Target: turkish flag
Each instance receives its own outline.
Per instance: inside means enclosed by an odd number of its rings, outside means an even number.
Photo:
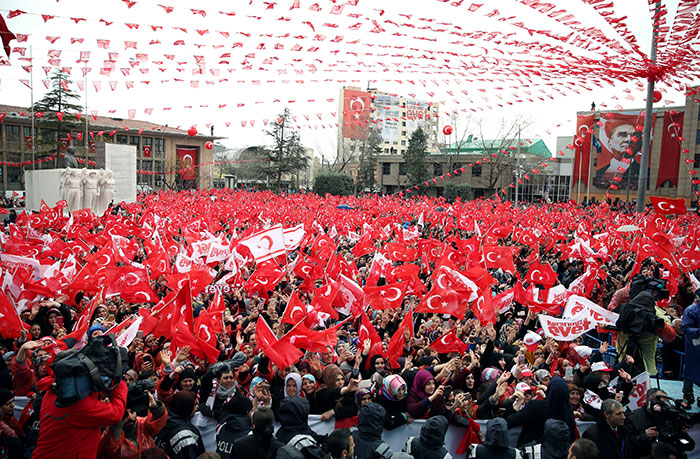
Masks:
[[[466,298],[455,291],[450,289],[445,289],[435,286],[431,291],[427,293],[416,309],[416,312],[429,313],[440,313],[449,314],[458,318],[463,318],[469,303]]]
[[[391,261],[382,254],[378,252],[374,256],[372,262],[370,266],[370,271],[368,276],[366,280],[365,286],[376,286],[380,278],[386,276],[388,270],[391,266]]]
[[[365,296],[365,304],[370,306],[376,310],[393,309],[401,306],[406,291],[407,283],[403,282],[383,285],[378,287],[369,287],[365,286],[364,290]]]
[[[678,187],[679,169],[681,154],[681,143],[680,138],[682,134],[684,121],[684,112],[680,112],[672,116],[667,110],[664,114],[663,133],[661,143],[661,153],[656,185],[656,191],[667,180],[674,184],[676,188]]]
[[[446,265],[441,265],[434,271],[433,276],[436,285],[444,289],[451,289],[467,296],[468,301],[473,301],[477,298],[479,290],[480,290],[476,283],[455,269]]]
[[[337,344],[337,329],[333,328],[322,330],[310,330],[303,321],[297,324],[272,347],[278,350],[290,346],[294,348],[299,348],[304,349],[310,352],[324,352],[328,350],[328,347],[334,348]]]
[[[305,304],[301,300],[297,292],[293,291],[290,295],[290,297],[280,322],[295,325],[304,319],[306,315],[307,310]]]
[[[304,354],[286,340],[283,345],[277,346],[278,341],[264,318],[259,316],[256,325],[256,343],[263,353],[279,368],[283,369],[288,367],[299,359]]]
[[[163,250],[156,250],[142,263],[150,270],[150,278],[153,280],[158,279],[162,275],[171,273],[172,269],[168,254]]]
[[[658,214],[663,215],[686,214],[687,212],[685,199],[681,198],[677,199],[651,196],[649,198],[655,210]]]
[[[277,284],[282,280],[286,274],[286,272],[278,267],[264,266],[256,270],[245,283],[245,287],[251,295],[257,292],[259,296],[268,299],[268,291],[272,291]]]
[[[455,329],[453,329],[431,343],[429,347],[439,353],[445,353],[456,352],[462,354],[467,350],[468,346],[456,336]]]
[[[107,285],[105,294],[107,297],[114,296],[118,294],[123,301],[127,303],[157,303],[159,298],[150,286],[147,272],[143,269],[136,269],[133,267],[111,267],[106,269],[105,278]]]
[[[23,327],[22,322],[18,314],[16,309],[11,300],[4,292],[0,291],[0,333],[4,338],[9,339],[19,338]]]
[[[482,292],[476,301],[472,303],[472,310],[482,326],[491,323],[495,323],[495,312],[492,300],[492,295],[490,289]]]
[[[390,363],[395,369],[398,365],[398,358],[402,355],[407,333],[409,337],[414,336],[413,323],[413,312],[410,308],[408,312],[403,318],[396,331],[390,340],[387,351],[387,355]]]
[[[2,42],[5,52],[9,60],[11,50],[10,45],[10,40],[16,40],[16,36],[9,30],[3,17],[0,14],[0,38]],[[368,105],[368,111],[369,109],[369,103]]]
[[[371,105],[371,94],[367,92],[350,89],[343,89],[343,121],[342,134],[344,138],[359,139],[366,139],[368,135],[367,123],[369,122]]]
[[[364,291],[355,281],[341,274],[339,281],[340,283],[337,294],[333,301],[333,307],[339,312],[356,318],[361,313],[364,302]]]
[[[70,348],[78,342],[82,341],[86,334],[89,328],[91,319],[98,304],[102,303],[102,292],[101,294],[96,296],[90,301],[74,326],[74,331],[60,339],[67,348]]]
[[[267,230],[262,231],[241,240],[239,244],[247,246],[257,263],[285,254],[285,241],[282,226],[279,224]]]
[[[590,160],[592,133],[592,129],[595,122],[595,115],[578,115],[577,118],[576,134],[574,138],[575,155],[573,176],[571,184],[575,184],[580,178],[584,185],[588,184],[589,178]]]
[[[388,256],[388,258],[394,261],[411,262],[417,258],[418,254],[418,250],[410,248],[404,244],[398,243],[388,243],[384,246],[383,250]]]
[[[310,251],[311,255],[323,260],[330,258],[331,254],[337,251],[336,245],[332,239],[326,233],[317,237],[314,241]]]
[[[491,269],[495,269],[500,268],[513,274],[515,270],[513,262],[513,256],[515,248],[509,246],[507,247],[491,245],[484,245],[483,249],[486,268]]]
[[[532,284],[541,285],[547,288],[551,288],[556,283],[557,279],[556,274],[548,263],[543,264],[536,260],[530,265],[530,269],[527,274],[525,280]]]
[[[494,309],[494,311],[498,311],[499,315],[509,310],[511,306],[514,299],[515,293],[515,289],[511,288],[502,292],[493,298],[492,302]]]
[[[368,338],[372,344],[381,343],[381,339],[379,335],[365,311],[363,311],[361,315],[360,325],[358,335],[358,347],[362,347]]]

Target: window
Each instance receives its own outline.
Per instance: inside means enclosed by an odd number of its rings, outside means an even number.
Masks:
[[[482,165],[480,164],[474,164],[474,165],[472,168],[472,177],[481,177],[482,173]]]
[[[407,126],[406,125],[406,121],[403,121],[402,124],[403,127]],[[404,134],[405,136],[405,131]]]
[[[399,163],[399,175],[406,175],[405,164],[406,163],[403,162]]]
[[[695,153],[694,155],[694,159],[693,168],[697,168],[700,167],[700,153]]]
[[[128,138],[128,136],[127,135],[117,134],[116,137],[116,143],[121,144],[127,144]]]
[[[700,145],[700,128],[697,132],[696,137],[696,144]]]
[[[384,153],[388,154],[389,152],[389,148],[384,148]]]
[[[390,175],[391,173],[391,163],[382,163],[382,175]]]
[[[401,131],[401,135],[404,136],[406,136],[407,132],[408,131]]]
[[[18,142],[20,139],[20,126],[12,125],[6,125],[6,138],[7,142]]]
[[[405,140],[401,140],[401,145],[404,146],[406,145],[406,141]]]
[[[147,171],[151,171],[153,167],[153,161],[151,160],[143,160],[142,163],[142,169]]]
[[[147,137],[143,137],[142,140],[142,146],[141,155],[145,157],[146,157],[144,151],[147,147],[151,147],[151,152],[149,156],[149,157],[153,157],[152,145],[153,143],[153,138]]]
[[[442,175],[443,173],[443,169],[442,164],[436,163],[434,163],[434,175],[437,176]]]
[[[129,139],[129,144],[132,145],[137,146],[138,148],[139,142],[139,138],[136,136],[130,136]]]
[[[155,138],[154,141],[154,149],[153,147],[154,153],[156,158],[163,158],[163,157],[165,150],[164,143],[164,139],[162,138]]]
[[[54,140],[55,133],[56,131],[50,129],[42,128],[40,131],[40,136],[42,141],[51,142],[55,141]]]

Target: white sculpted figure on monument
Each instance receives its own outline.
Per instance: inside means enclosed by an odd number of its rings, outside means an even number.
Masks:
[[[82,189],[82,179],[77,169],[70,169],[69,174],[64,185],[66,191],[65,198],[67,202],[67,209],[71,212],[81,209],[82,199],[81,193]]]
[[[84,168],[82,173],[83,177],[82,179],[83,189],[83,208],[90,209],[93,213],[97,213],[98,184],[97,171],[94,169],[88,170]]]
[[[108,169],[108,170],[100,170],[99,187],[99,193],[97,209],[97,215],[103,215],[112,201],[115,193],[115,181],[113,178],[113,171]]]
[[[67,192],[68,190],[67,186],[67,182],[70,176],[71,169],[72,168],[68,167],[61,170],[61,173],[59,181],[59,191],[61,200],[67,200]]]

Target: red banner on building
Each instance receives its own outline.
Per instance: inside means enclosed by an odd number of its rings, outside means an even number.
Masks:
[[[151,146],[143,146],[143,153],[144,157],[151,157]]]
[[[196,180],[196,170],[194,167],[197,159],[198,149],[193,147],[178,147],[176,150],[177,153],[179,174],[182,180]]]
[[[366,138],[368,133],[368,126],[370,115],[371,97],[370,93],[356,90],[344,89],[343,96],[343,138],[359,139]]]
[[[671,116],[667,111],[664,115],[663,131],[661,145],[660,161],[656,185],[655,189],[658,189],[665,181],[670,180],[677,189],[678,186],[679,170],[681,151],[681,144],[680,137],[683,129],[684,117],[684,111]]]
[[[592,113],[591,115],[578,115],[577,119],[576,134],[574,138],[575,156],[572,185],[576,183],[580,178],[583,182],[584,186],[588,186],[589,176],[590,162],[591,140],[592,134],[591,130],[595,121],[595,117]]]

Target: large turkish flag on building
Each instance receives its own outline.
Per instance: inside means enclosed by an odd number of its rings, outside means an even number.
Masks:
[[[667,111],[664,115],[663,131],[661,143],[661,150],[658,175],[655,189],[658,189],[665,181],[670,180],[676,188],[678,187],[679,169],[681,153],[681,142],[680,137],[683,129],[684,117],[684,112],[682,112],[672,115]]]
[[[583,182],[584,186],[587,186],[589,178],[590,157],[591,147],[591,138],[592,134],[589,130],[593,127],[595,121],[593,113],[590,115],[578,115],[577,120],[576,134],[574,140],[575,153],[574,170],[573,174],[572,185],[576,183],[580,178]]]
[[[367,127],[370,116],[371,95],[367,92],[348,89],[344,89],[343,94],[343,138],[359,139],[366,138],[368,131]]]
[[[176,150],[177,154],[179,173],[182,180],[196,180],[196,170],[195,166],[198,152],[197,148],[191,147],[178,147]]]

